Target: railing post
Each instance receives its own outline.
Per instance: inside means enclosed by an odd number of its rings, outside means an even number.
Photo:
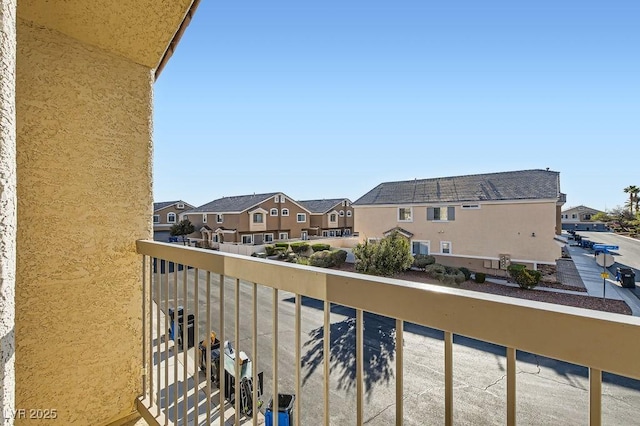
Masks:
[[[453,426],[453,332],[444,331],[444,338],[445,362],[445,426]]]
[[[364,357],[363,353],[364,349],[364,337],[363,310],[357,308],[356,313],[356,406],[357,410],[356,415],[357,425],[364,425],[364,406],[363,402],[364,398]]]
[[[178,425],[178,404],[177,404],[179,392],[178,367],[179,363],[178,360],[179,356],[179,352],[177,342],[178,332],[179,326],[174,331],[173,351],[174,363],[174,381],[173,385],[175,402],[174,403],[175,407],[173,411],[173,422]],[[177,315],[178,298],[178,273],[174,270],[175,272],[173,276],[173,291],[174,309],[174,322],[171,327],[176,327],[177,323],[177,318],[175,315]]]
[[[160,366],[161,352],[161,336],[160,321],[161,315],[160,311],[161,301],[161,271],[163,263],[160,259],[157,259],[156,264],[156,279],[153,286],[156,290],[155,292],[156,298],[155,304],[156,310],[156,357],[155,359],[157,372],[156,383],[156,413],[159,417],[160,413],[161,379],[161,370]]]
[[[302,299],[300,294],[296,294],[295,297],[295,339],[294,337],[296,366],[295,373],[295,402],[294,400],[295,408],[295,424],[300,425],[301,388],[301,309]]]
[[[600,426],[602,418],[601,407],[602,385],[602,371],[598,369],[589,368],[589,379],[590,383],[589,392],[589,426]]]
[[[188,416],[188,371],[188,314],[189,310],[188,309],[189,304],[188,301],[188,268],[186,264],[183,264],[183,288],[183,307],[182,340],[183,364],[183,421],[187,424]],[[178,274],[178,264],[174,263],[174,270],[175,274]],[[177,409],[177,403],[176,405],[176,411]]]
[[[259,384],[258,379],[258,341],[257,343],[258,335],[258,315],[257,288],[257,283],[252,283],[252,313],[252,363],[253,395],[252,399],[253,405],[252,409],[253,415],[253,425],[258,426],[258,418],[257,413],[258,409],[257,402],[257,388]]]
[[[147,397],[147,356],[146,352],[147,350],[146,346],[147,342],[147,317],[146,306],[147,272],[147,268],[146,264],[147,260],[147,256],[143,254],[142,259],[142,307],[142,357],[142,393],[143,397]]]
[[[164,278],[164,289],[163,293],[164,297],[164,316],[165,320],[164,323],[165,329],[164,348],[164,352],[161,357],[158,358],[158,362],[163,361],[164,363],[164,399],[165,415],[164,422],[165,426],[168,425],[169,399],[169,364],[168,360],[169,348],[169,338],[168,334],[169,328],[169,321],[170,321],[168,313],[169,305],[169,273],[167,269]],[[158,305],[160,308],[161,304],[159,301]]]
[[[330,349],[330,310],[331,304],[327,299],[324,302],[323,341],[323,355],[324,377],[324,426],[330,426]]]
[[[507,348],[507,360],[506,358],[507,364],[507,426],[515,426],[516,422],[516,348]]]
[[[206,365],[205,368],[207,396],[206,401],[206,424],[211,426],[211,395],[212,391],[211,366],[211,351],[213,343],[211,339],[211,273],[207,270],[206,277],[206,335],[205,339],[206,343],[204,346],[206,351],[205,360]]]
[[[396,391],[396,425],[401,426],[403,423],[403,343],[403,335],[404,323],[401,319],[396,319]]]
[[[219,275],[219,299],[220,343],[220,357],[218,373],[219,387],[219,420],[220,426],[224,426],[225,418],[224,420],[225,406],[225,371],[224,367],[225,357],[225,333],[224,328],[225,324],[224,317],[224,275]]]
[[[278,383],[278,308],[278,289],[273,287],[272,292],[273,297],[272,320],[273,341],[272,352],[272,368],[273,372],[272,393],[273,402],[272,413],[273,425],[278,426],[279,408]]]
[[[235,283],[235,326],[234,341],[236,346],[235,363],[235,370],[234,374],[235,378],[235,423],[234,421],[235,426],[239,426],[240,416],[241,387],[240,382],[240,364],[239,343],[240,337],[239,333],[240,325],[239,326],[240,318],[240,280],[236,278]]]

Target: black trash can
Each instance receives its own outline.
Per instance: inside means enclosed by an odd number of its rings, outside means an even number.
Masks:
[[[183,349],[183,341],[184,313],[184,308],[179,305],[177,309],[169,308],[168,312],[170,323],[169,335],[170,339],[175,341],[178,345],[179,349]],[[195,334],[195,318],[194,314],[189,314],[187,317],[187,348],[190,348],[194,346]]]
[[[293,394],[278,394],[278,422],[279,426],[289,426],[293,425],[293,410],[295,395]],[[265,412],[265,426],[273,426],[273,398],[271,398]]]
[[[633,269],[629,268],[617,268],[617,276],[618,280],[624,288],[636,288],[635,281],[635,273]]]

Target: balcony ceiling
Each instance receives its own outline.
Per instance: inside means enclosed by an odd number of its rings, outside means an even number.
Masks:
[[[158,65],[193,2],[193,0],[60,0],[19,0],[17,17],[63,33],[84,42],[125,57],[153,69]]]

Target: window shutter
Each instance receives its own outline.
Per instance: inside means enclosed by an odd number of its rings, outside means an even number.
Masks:
[[[454,221],[455,219],[455,207],[451,206],[449,208],[448,206],[447,216],[447,220],[450,221]]]
[[[427,220],[433,221],[434,219],[434,208],[430,207],[431,208],[427,208]]]

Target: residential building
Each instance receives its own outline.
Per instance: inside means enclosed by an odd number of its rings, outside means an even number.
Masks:
[[[593,220],[593,216],[599,213],[605,213],[599,210],[582,205],[571,207],[562,210],[561,215],[562,230],[585,231],[605,231],[609,229],[604,222]]]
[[[377,240],[396,230],[410,240],[413,254],[432,254],[442,263],[453,266],[464,266],[476,271],[494,272],[498,269],[504,269],[509,261],[523,263],[535,268],[539,264],[553,264],[561,255],[561,248],[553,238],[560,233],[560,209],[566,197],[560,191],[560,177],[558,172],[543,170],[516,171],[382,183],[354,202],[355,228],[362,239]]]
[[[176,201],[154,202],[153,207],[153,220],[154,240],[159,241],[168,241],[170,234],[170,228],[175,224],[179,222],[180,214],[196,207],[181,200],[174,200]]]
[[[346,198],[335,198],[333,199],[326,199],[298,201],[300,205],[304,206],[310,213],[310,222],[309,235],[329,237],[342,236],[349,236],[353,234],[354,212],[351,201]]]
[[[188,218],[197,230],[193,236],[210,244],[221,243],[258,244],[269,243],[280,240],[299,239],[307,239],[309,230],[311,212],[303,206],[282,192],[224,197],[182,213],[180,217]]]

